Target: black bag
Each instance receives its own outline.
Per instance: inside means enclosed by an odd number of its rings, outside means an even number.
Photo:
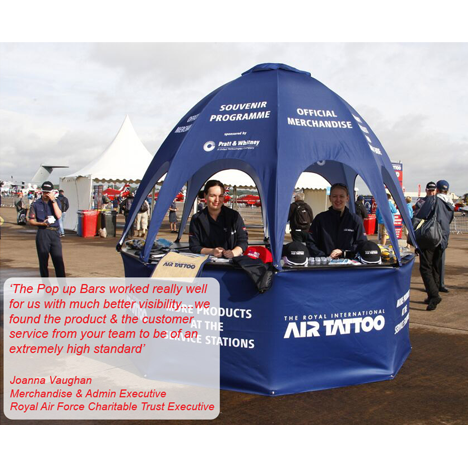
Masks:
[[[415,239],[420,249],[425,250],[432,250],[439,246],[443,239],[443,233],[442,228],[437,219],[436,209],[437,205],[436,203],[431,217],[427,220],[417,218],[413,218],[413,227],[415,231]]]
[[[271,265],[266,265],[261,259],[254,259],[247,256],[239,256],[232,259],[234,264],[239,266],[245,271],[256,287],[259,292],[263,294],[271,288],[274,276],[274,271]]]
[[[300,203],[297,207],[294,213],[294,218],[295,224],[299,229],[304,230],[308,230],[312,222],[312,219],[309,212],[308,207],[305,203]]]
[[[19,210],[17,214],[17,224],[20,225],[26,225],[27,223],[26,218],[27,210],[23,208]]]
[[[61,205],[61,210],[64,214],[69,208],[69,203],[68,199],[64,196],[60,197],[60,196],[56,199],[60,201]]]
[[[145,200],[142,205],[139,211],[142,213],[147,212],[149,208],[149,204]]]

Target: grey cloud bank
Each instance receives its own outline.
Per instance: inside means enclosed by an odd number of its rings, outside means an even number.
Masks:
[[[53,181],[57,182],[59,177],[76,171],[101,154],[114,137],[128,113],[137,133],[149,151],[154,154],[179,118],[205,95],[258,63],[267,62],[282,62],[307,71],[345,99],[362,114],[379,138],[393,161],[402,161],[404,165],[404,185],[408,191],[415,191],[429,180],[443,178],[451,182],[451,189],[460,195],[468,191],[468,138],[466,129],[468,101],[468,44],[328,43],[266,43],[256,44],[203,43],[101,44],[0,44],[0,179],[30,180],[41,163],[69,165],[70,169],[53,172]]]

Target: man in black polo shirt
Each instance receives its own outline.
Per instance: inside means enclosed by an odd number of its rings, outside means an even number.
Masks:
[[[29,213],[29,223],[33,226],[37,226],[36,245],[39,261],[40,273],[41,277],[49,277],[48,265],[49,253],[52,258],[55,270],[56,277],[65,277],[65,270],[62,253],[62,247],[60,239],[59,222],[62,213],[55,198],[54,188],[51,182],[47,181],[42,184],[42,196],[32,204]]]

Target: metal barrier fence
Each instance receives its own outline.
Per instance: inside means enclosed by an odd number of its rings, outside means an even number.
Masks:
[[[17,197],[9,196],[2,196],[1,202],[1,206],[4,207],[14,207],[15,205],[16,200],[18,199]]]
[[[450,226],[450,232],[454,234],[468,234],[468,215],[462,215],[462,213],[461,213],[456,212],[454,218]]]

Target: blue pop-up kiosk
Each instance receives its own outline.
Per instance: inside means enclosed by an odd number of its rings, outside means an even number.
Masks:
[[[270,395],[288,394],[390,379],[394,377],[410,352],[409,331],[409,292],[413,257],[401,257],[384,186],[391,192],[406,226],[411,226],[403,194],[387,154],[370,127],[354,108],[308,73],[283,64],[260,64],[208,95],[182,118],[159,149],[142,180],[130,212],[127,225],[119,242],[121,247],[144,199],[159,179],[167,173],[152,216],[145,246],[137,255],[122,251],[126,277],[150,277],[155,267],[151,259],[151,248],[168,208],[178,192],[187,182],[187,195],[179,233],[180,238],[199,190],[213,174],[226,169],[236,169],[246,172],[256,183],[262,201],[264,223],[268,231],[276,274],[271,289],[261,295],[240,269],[206,266],[202,275],[214,277],[221,283],[220,314],[223,330],[217,342],[221,349],[221,388]],[[302,172],[315,172],[333,184],[339,182],[346,184],[352,194],[357,175],[362,176],[380,208],[398,259],[394,265],[367,267],[320,267],[292,270],[282,269],[280,264],[290,201],[297,180]]]

